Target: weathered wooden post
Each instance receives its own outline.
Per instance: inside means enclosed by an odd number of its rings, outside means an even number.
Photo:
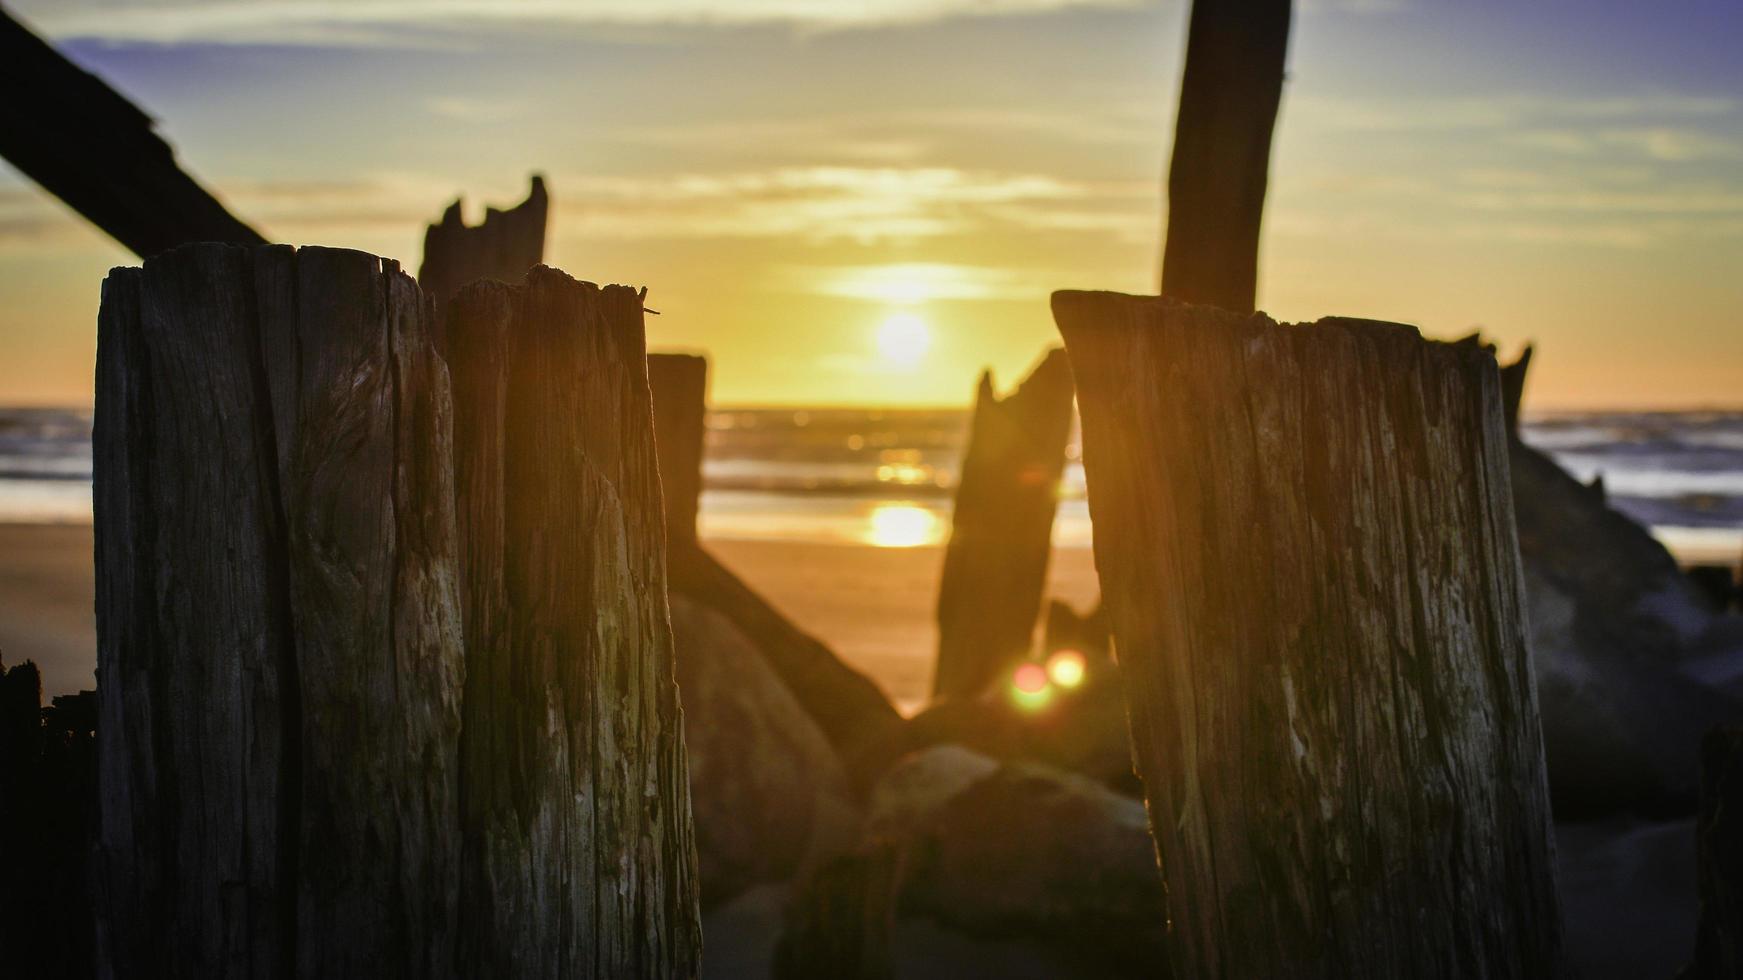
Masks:
[[[542,176],[534,174],[527,199],[509,209],[488,208],[484,222],[477,226],[466,226],[458,198],[449,205],[438,222],[427,227],[418,281],[424,293],[439,303],[446,303],[464,286],[478,279],[492,279],[518,284],[529,269],[543,262],[549,200]]]
[[[1153,297],[1062,291],[1052,301],[1077,379],[1098,568],[1127,692],[1135,751],[1168,890],[1174,972],[1180,977],[1545,977],[1558,975],[1560,931],[1540,725],[1525,637],[1499,380],[1492,356],[1474,344],[1432,344],[1404,325],[1334,318],[1296,327]]]
[[[647,362],[665,512],[667,537],[670,547],[689,547],[697,544],[697,524],[706,432],[707,358],[695,355],[659,353],[648,355]]]
[[[933,689],[935,701],[978,696],[1007,668],[1029,655],[1044,591],[1058,491],[1071,426],[1073,389],[1070,367],[1063,349],[1052,349],[1013,394],[1001,400],[994,394],[990,372],[982,375],[955,500],[951,537],[947,548],[938,598],[939,643]]]
[[[393,264],[362,253],[314,248],[186,246],[110,274],[102,294],[94,444],[101,813],[100,971],[107,974],[440,976],[451,974],[459,842],[453,833],[462,672],[455,536],[448,473],[448,389],[416,285]]]
[[[523,292],[487,283],[458,325],[457,406],[435,345],[432,306],[395,264],[353,251],[207,245],[178,248],[107,280],[100,319],[95,491],[99,630],[100,962],[104,974],[294,976],[693,975],[699,946],[684,766],[664,595],[664,551],[637,299],[628,289],[596,290],[544,269]]]
[[[701,948],[690,802],[666,597],[666,553],[639,292],[624,286],[599,287],[538,266],[519,288],[489,281],[471,284],[448,305],[447,334],[455,403],[455,470],[462,560],[467,682],[460,756],[461,895],[460,960],[468,976],[693,976]]]

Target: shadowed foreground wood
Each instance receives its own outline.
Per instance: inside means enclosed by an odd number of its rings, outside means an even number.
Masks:
[[[527,200],[509,209],[488,208],[484,222],[477,226],[466,226],[462,213],[462,200],[456,199],[444,212],[439,222],[426,229],[418,281],[425,295],[445,304],[465,285],[480,278],[518,284],[529,269],[543,262],[549,201],[542,176],[533,175]]]
[[[1152,297],[1062,291],[1052,301],[1078,383],[1097,564],[1125,681],[1137,762],[1168,889],[1171,959],[1179,977],[1549,977],[1559,973],[1560,930],[1539,717],[1527,653],[1499,381],[1492,357],[1474,344],[1429,344],[1408,327],[1340,318],[1294,327]]]
[[[938,602],[939,643],[933,690],[934,700],[976,697],[1005,670],[1029,655],[1042,602],[1060,482],[1071,425],[1073,386],[1066,352],[1055,347],[1013,393],[1001,401],[993,391],[990,371],[981,377],[952,517],[952,531],[945,557]]]
[[[1696,827],[1701,911],[1693,963],[1682,975],[1682,980],[1718,980],[1743,976],[1743,729],[1732,728],[1709,731],[1702,744],[1702,804]]]
[[[100,971],[193,976],[449,976],[459,843],[453,832],[461,663],[455,532],[448,483],[448,390],[416,286],[392,264],[362,253],[317,248],[197,246],[179,248],[112,274],[103,286],[94,444],[101,811]]]
[[[541,265],[518,287],[482,281],[463,289],[448,307],[447,333],[454,384],[456,483],[463,556],[467,678],[461,756],[462,895],[480,898],[463,906],[461,959],[473,976],[680,977],[696,973],[701,945],[690,802],[666,597],[666,555],[639,293],[625,286],[595,287]]]
[[[97,77],[85,72],[0,9],[0,107],[0,156],[135,254],[145,257],[191,242],[263,243],[261,235],[231,215],[212,195],[178,167],[172,148],[154,132],[153,120]]]

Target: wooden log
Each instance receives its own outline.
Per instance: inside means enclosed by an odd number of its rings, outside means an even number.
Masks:
[[[1207,304],[1238,312],[1252,312],[1255,303],[1259,236],[1268,176],[1269,152],[1284,79],[1292,0],[1196,0],[1192,5],[1168,186],[1169,207],[1162,273],[1162,294],[1187,302]]]
[[[666,557],[639,293],[624,286],[599,287],[538,266],[519,288],[486,281],[463,289],[449,305],[447,330],[455,394],[456,485],[465,574],[466,688],[461,756],[461,824],[465,845],[461,884],[461,973],[470,976],[694,976],[700,947],[694,841],[666,594]]]
[[[548,196],[542,176],[534,174],[527,199],[506,210],[489,207],[482,225],[466,226],[460,198],[451,203],[438,222],[427,227],[422,260],[417,279],[425,295],[445,304],[465,285],[480,278],[518,284],[529,270],[543,261],[548,211]]]
[[[702,465],[705,447],[708,361],[705,357],[670,353],[650,354],[647,359],[668,542],[673,548],[697,543],[697,522],[702,484]]]
[[[154,132],[153,120],[101,80],[76,66],[0,9],[0,88],[9,94],[0,104],[0,156],[135,254],[146,257],[183,244],[202,241],[259,244],[265,239],[229,213],[222,204],[177,165],[172,148]]]
[[[1526,644],[1499,381],[1492,356],[1477,346],[1426,343],[1408,326],[1334,318],[1296,327],[1156,298],[1062,291],[1052,301],[1078,383],[1096,560],[1126,688],[1134,745],[1168,893],[1173,969],[1181,977],[1546,977],[1559,975],[1560,926],[1539,716]]]
[[[939,642],[933,689],[934,701],[977,697],[1008,669],[1030,655],[1044,590],[1060,482],[1071,425],[1073,388],[1069,363],[1062,349],[1054,348],[1015,391],[1003,400],[995,396],[989,371],[980,378],[971,429],[955,497],[952,532],[945,556],[937,608]]]
[[[453,827],[461,665],[454,522],[446,481],[448,391],[416,286],[395,265],[355,251],[198,245],[180,248],[111,274],[103,289],[94,444],[101,810],[100,970],[105,973],[438,976],[450,974],[458,843]]]
[[[1702,744],[1702,800],[1697,824],[1697,861],[1701,909],[1693,962],[1682,975],[1683,980],[1732,980],[1743,975],[1743,728],[1709,731]]]

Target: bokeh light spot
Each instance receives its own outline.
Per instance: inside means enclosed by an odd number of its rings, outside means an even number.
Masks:
[[[1083,654],[1075,650],[1063,649],[1053,654],[1047,661],[1046,673],[1053,683],[1067,689],[1077,688],[1085,679],[1087,671],[1087,661]]]

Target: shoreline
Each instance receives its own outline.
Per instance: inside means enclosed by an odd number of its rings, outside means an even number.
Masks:
[[[929,696],[936,643],[935,604],[944,546],[884,547],[847,543],[703,537],[705,546],[800,628],[818,637],[852,666],[871,676],[905,714],[918,709]],[[42,669],[44,698],[93,687],[95,658],[93,534],[90,523],[0,523],[0,654],[8,666],[32,659]],[[1064,599],[1084,611],[1100,597],[1091,554],[1088,548],[1056,548],[1050,565],[1048,595]]]

